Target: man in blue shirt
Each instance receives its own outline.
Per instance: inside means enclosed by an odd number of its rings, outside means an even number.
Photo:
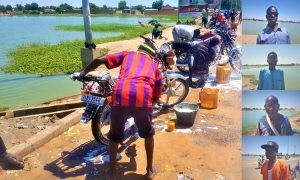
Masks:
[[[291,44],[290,40],[290,36],[287,28],[279,26],[277,22],[279,12],[278,14],[278,12],[277,8],[273,6],[272,6],[268,8],[266,12],[266,16],[268,23],[265,29],[264,29],[258,34],[256,44]]]
[[[269,52],[267,59],[268,58],[267,63],[268,61],[269,67],[267,68],[261,69],[260,72],[258,86],[257,90],[285,90],[284,73],[284,71],[280,69],[276,68],[275,68],[277,64],[277,54],[274,52]]]
[[[162,31],[159,31],[158,29],[158,25],[155,25],[155,27],[152,32],[152,40],[154,36],[155,40],[156,39],[160,36],[162,35]]]

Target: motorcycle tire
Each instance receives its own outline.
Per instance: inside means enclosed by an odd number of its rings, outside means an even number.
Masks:
[[[240,74],[242,71],[241,72],[242,68],[242,63],[240,60],[239,63],[240,64],[239,67],[235,65],[235,61],[234,63],[230,57],[228,61],[233,70]]]
[[[180,83],[184,86],[185,90],[185,91],[178,100],[172,103],[168,103],[164,102],[160,99],[159,100],[159,104],[163,106],[161,107],[168,108],[175,106],[175,105],[180,103],[185,100],[185,99],[187,96],[189,92],[189,86],[187,82],[183,79],[177,78],[179,79],[177,79],[173,82],[178,82]],[[169,80],[172,81],[172,79]],[[177,89],[179,87],[178,85]]]
[[[105,136],[101,130],[102,123],[103,123],[101,118],[103,115],[107,117],[109,115],[104,113],[105,108],[110,107],[110,103],[106,99],[102,107],[100,108],[99,109],[97,113],[92,120],[91,126],[92,132],[93,135],[95,140],[99,143],[103,145],[109,146],[109,139]]]
[[[184,66],[177,66],[177,68],[180,72],[185,74],[188,73],[189,73],[189,67],[187,66],[182,67]],[[186,54],[188,53],[185,52],[180,52],[177,56],[176,54],[177,59],[181,59],[186,58]]]

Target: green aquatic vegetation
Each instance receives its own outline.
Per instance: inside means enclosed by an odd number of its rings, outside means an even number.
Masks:
[[[6,73],[36,74],[42,75],[51,75],[55,74],[64,73],[69,74],[82,69],[81,55],[80,49],[84,47],[85,40],[76,40],[72,41],[63,41],[58,44],[54,45],[37,43],[23,44],[11,50],[7,55],[11,60],[4,66],[0,67],[1,70]],[[124,33],[120,36],[101,38],[97,38],[93,39],[94,44],[98,44],[122,40],[127,40],[132,39],[145,34],[151,33],[153,27],[143,27],[132,26],[132,28],[125,30],[120,31]],[[71,30],[77,30],[79,26],[64,26],[64,28]],[[97,24],[93,30],[95,32],[100,32],[103,30],[101,28],[97,29]],[[106,49],[102,49],[100,55],[106,54],[109,51]],[[104,25],[105,28],[108,29],[112,27],[111,25]],[[129,26],[125,26],[126,29]]]
[[[6,111],[10,109],[10,107],[8,106],[4,106],[0,105],[0,112]]]

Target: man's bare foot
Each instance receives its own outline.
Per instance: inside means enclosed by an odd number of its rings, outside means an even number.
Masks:
[[[4,154],[0,156],[0,162],[3,169],[17,170],[25,168],[24,167],[24,163],[22,159],[22,158],[19,157],[9,153],[5,152]]]
[[[146,176],[147,180],[152,180],[154,177],[159,171],[159,170],[157,165],[152,165],[152,172],[151,170],[147,172]]]

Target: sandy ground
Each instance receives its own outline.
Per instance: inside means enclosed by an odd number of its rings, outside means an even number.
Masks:
[[[257,35],[244,35],[243,33],[242,37],[243,35],[242,43],[245,44],[253,44],[251,45],[256,44]]]
[[[176,179],[178,173],[183,172],[197,179],[214,180],[240,180],[242,163],[241,158],[241,77],[232,75],[230,83],[224,84],[214,84],[214,76],[211,76],[206,87],[215,86],[221,90],[219,96],[219,106],[215,109],[206,109],[200,108],[197,114],[194,125],[189,128],[180,127],[177,123],[175,132],[165,132],[166,123],[174,113],[173,109],[166,110],[153,121],[156,129],[154,157],[154,162],[159,167],[160,171],[154,179],[162,180],[169,179]],[[4,171],[0,172],[0,179],[104,179],[105,172],[108,170],[109,164],[105,161],[107,148],[95,142],[90,129],[90,124],[77,124],[66,132],[25,157],[25,169],[20,171]],[[138,139],[125,146],[121,146],[118,152],[122,155],[118,163],[118,175],[117,179],[127,180],[133,180],[145,179],[146,157],[142,139]],[[113,42],[100,45],[98,47],[109,48],[111,53],[123,50],[136,50],[139,44],[144,41],[140,37],[132,40]],[[189,95],[184,102],[199,103],[199,89],[190,89]],[[159,45],[171,39],[172,26],[164,31],[163,36],[170,38],[167,40],[155,40]],[[80,100],[80,95],[59,99],[55,103]],[[237,37],[237,44],[241,44],[241,36]],[[238,35],[241,34],[241,25],[238,28]],[[212,71],[216,68],[212,66]],[[201,32],[205,32],[202,28]]]
[[[255,85],[250,82],[254,81],[254,80],[253,78],[243,77],[242,78],[242,90],[257,90],[257,86],[259,85]]]
[[[257,168],[257,160],[243,160],[242,163],[242,179],[245,180],[262,179],[262,175],[260,173],[260,169]],[[290,164],[291,168],[294,168],[300,160],[300,157],[297,157],[293,158],[293,157],[288,160],[280,159],[283,160],[287,165]],[[298,171],[296,175],[297,179],[295,180],[300,180],[300,174]]]

